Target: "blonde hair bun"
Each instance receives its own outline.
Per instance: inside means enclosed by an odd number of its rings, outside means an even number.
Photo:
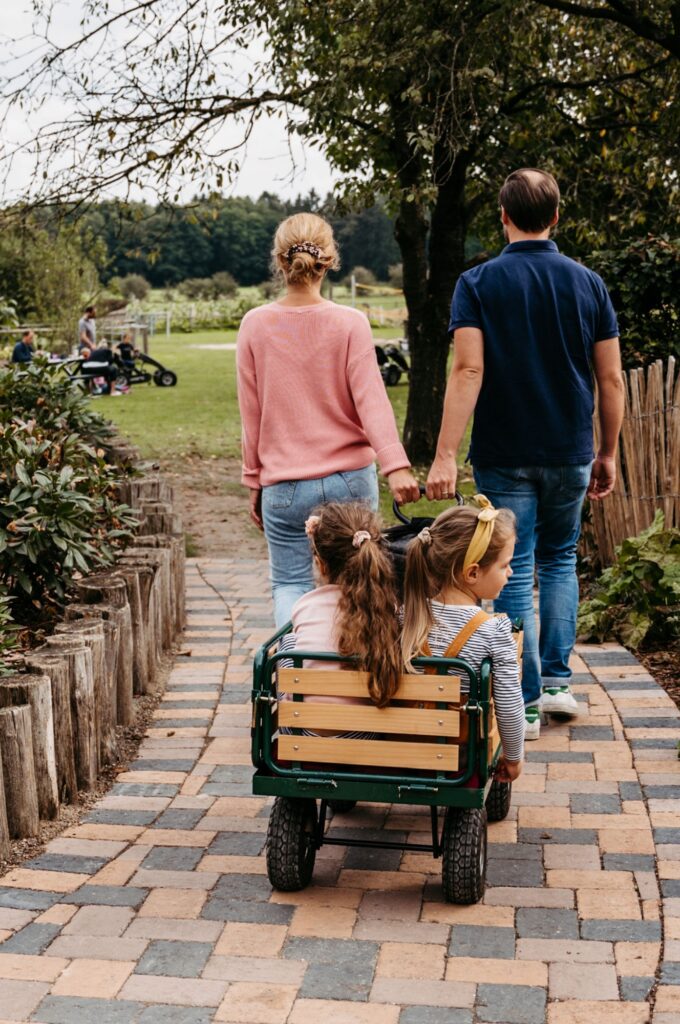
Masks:
[[[282,276],[287,284],[310,284],[320,279],[328,271],[340,268],[338,252],[331,225],[320,216],[310,213],[299,213],[285,219],[279,226],[275,234],[272,255],[273,269],[276,275]]]

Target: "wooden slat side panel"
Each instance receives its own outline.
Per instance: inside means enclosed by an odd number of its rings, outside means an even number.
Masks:
[[[340,704],[317,704],[310,702],[279,701],[279,726],[316,730],[355,731],[375,733],[389,733],[418,736],[439,736],[457,739],[460,729],[460,717],[457,711],[443,711],[424,709],[391,707],[380,709],[369,705],[363,706]]]
[[[364,766],[445,771],[456,771],[458,767],[458,749],[456,745],[429,743],[393,741],[339,739],[323,737],[301,737],[285,735],[278,738],[278,756],[284,760],[356,766]]]
[[[284,668],[278,670],[278,689],[282,692],[293,694],[354,697],[366,698],[368,691],[368,674],[363,672],[336,670],[300,669]],[[432,676],[411,674],[403,676],[394,700],[439,701],[456,704],[460,700],[461,679],[456,676]]]

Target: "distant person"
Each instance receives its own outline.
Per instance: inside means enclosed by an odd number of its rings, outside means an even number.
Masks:
[[[126,332],[116,347],[117,351],[117,357],[122,367],[130,370],[134,369],[135,363],[135,358],[138,354],[138,350],[132,342],[132,335]]]
[[[78,324],[78,333],[79,337],[78,348],[78,353],[82,355],[86,347],[89,351],[96,349],[96,310],[94,306],[88,306],[85,310]]]
[[[364,313],[322,298],[321,286],[328,270],[338,269],[338,254],[331,226],[319,216],[301,212],[281,222],[274,237],[273,261],[287,288],[284,298],[249,311],[242,320],[237,341],[238,394],[242,424],[243,484],[250,489],[251,520],[266,534],[277,628],[289,621],[295,601],[314,588],[312,555],[305,529],[306,520],[316,507],[327,502],[362,501],[375,511],[378,505],[377,459],[394,497],[401,503],[419,499],[419,488],[398,434],[394,414],[379,371],[370,326]]]
[[[115,357],[110,342],[104,342],[101,346],[92,350],[84,349],[84,359],[81,368],[84,375],[93,379],[98,378],[103,378],[105,390],[109,395],[115,394],[114,387],[118,372],[115,362]]]
[[[11,362],[17,364],[26,364],[32,361],[34,353],[34,346],[35,336],[33,330],[27,329],[22,334],[21,340],[17,341],[13,349]]]

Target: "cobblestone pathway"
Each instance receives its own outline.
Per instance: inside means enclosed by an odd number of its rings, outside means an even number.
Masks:
[[[46,853],[0,880],[0,1023],[35,1021],[62,1024],[203,1024],[214,1021],[266,1024],[466,1024],[479,1021],[506,1024],[675,1024],[680,1018],[680,766],[676,755],[680,713],[642,667],[619,646],[583,647],[574,660],[575,690],[584,712],[575,725],[553,725],[529,748],[526,769],[514,792],[510,819],[492,826],[489,886],[482,906],[455,907],[442,903],[437,863],[427,855],[330,847],[319,852],[314,886],[299,894],[271,893],[262,856],[269,801],[249,795],[249,702],[251,652],[272,631],[264,565],[253,561],[212,561],[188,566],[189,623],[184,646],[192,655],[178,657],[163,701],[135,762],[81,824],[49,843]],[[371,831],[384,827],[413,838],[427,832],[428,820],[414,808],[365,806],[333,821],[333,827]]]

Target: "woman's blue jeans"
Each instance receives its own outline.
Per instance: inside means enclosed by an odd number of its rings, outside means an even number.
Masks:
[[[319,505],[330,502],[364,501],[374,512],[378,507],[378,485],[375,464],[360,469],[336,473],[322,478],[280,482],[263,488],[262,503],[264,530],[269,549],[270,568],[275,620],[277,630],[290,620],[292,607],[301,596],[314,588],[313,564],[309,541],[304,528],[306,519]]]
[[[525,704],[534,703],[540,699],[543,685],[565,685],[571,676],[569,661],[576,635],[576,618],[579,594],[576,572],[576,549],[580,531],[582,506],[589,481],[591,463],[581,465],[490,468],[474,467],[474,475],[478,490],[489,498],[496,508],[507,507],[513,511],[517,520],[517,541],[512,566],[513,574],[494,604],[495,610],[506,613],[511,619],[522,618],[524,622],[524,642],[522,686]],[[538,578],[540,638],[537,634],[533,597],[534,575]]]

